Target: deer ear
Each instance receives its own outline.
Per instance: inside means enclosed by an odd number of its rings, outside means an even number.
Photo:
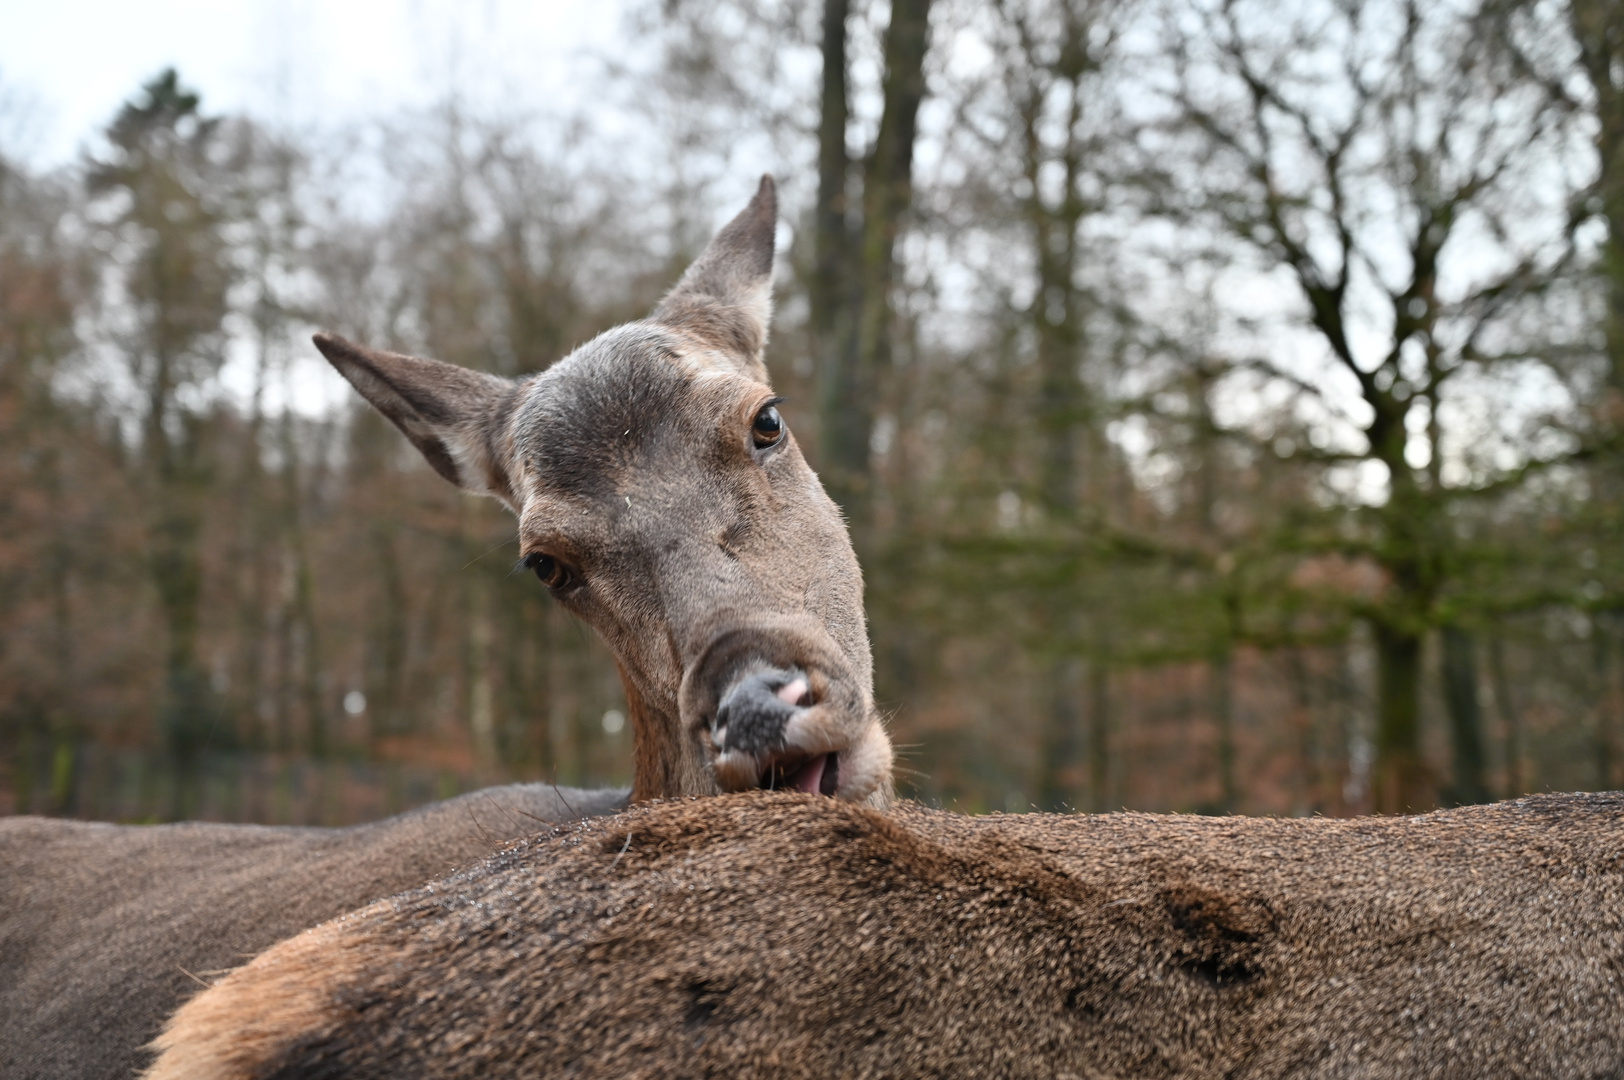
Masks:
[[[761,361],[771,315],[771,292],[777,210],[776,189],[771,175],[765,175],[750,203],[717,234],[655,310],[651,320],[682,330],[746,357],[753,374],[765,376]]]
[[[510,476],[513,445],[508,426],[518,394],[519,383],[455,365],[367,348],[327,333],[315,334],[313,341],[329,362],[374,406],[405,434],[439,475],[467,491],[495,496],[517,512],[518,507]]]

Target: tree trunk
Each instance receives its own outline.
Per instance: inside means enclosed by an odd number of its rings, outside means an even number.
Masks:
[[[1319,742],[1309,678],[1301,646],[1291,646],[1286,651],[1286,662],[1294,705],[1298,765],[1296,770],[1298,787],[1293,811],[1294,817],[1321,813],[1326,801],[1322,787],[1322,777]]]
[[[75,665],[69,587],[71,551],[60,539],[52,545],[50,560],[54,647],[52,651],[57,671],[50,706],[49,726],[56,733],[58,761],[65,764],[53,778],[53,811],[70,816],[82,811],[79,802],[82,722],[76,714],[73,681]],[[53,500],[60,497],[54,459],[51,463]],[[58,521],[66,517],[57,511]]]
[[[150,567],[165,625],[165,678],[160,716],[165,750],[171,772],[168,817],[178,820],[193,816],[197,796],[199,758],[209,731],[212,710],[208,683],[197,658],[202,580],[200,556],[201,502],[205,494],[200,472],[197,421],[185,417],[177,445],[172,444],[160,418],[151,421],[149,446],[155,466]],[[167,412],[167,406],[161,403],[153,407]]]
[[[1020,169],[1029,190],[1020,204],[1028,226],[1037,288],[1026,315],[1036,341],[1039,381],[1036,408],[1040,436],[1037,486],[1049,528],[1070,529],[1077,520],[1079,471],[1077,429],[1083,422],[1087,402],[1078,369],[1082,358],[1082,303],[1077,281],[1079,254],[1078,231],[1084,208],[1078,192],[1082,159],[1077,130],[1083,103],[1076,71],[1065,64],[1083,45],[1085,27],[1077,19],[1067,19],[1058,62],[1035,51],[1028,26],[1020,25],[1020,47],[1005,78],[1018,85]],[[1047,707],[1039,805],[1056,808],[1074,797],[1068,789],[1079,743],[1075,658],[1060,653],[1050,660],[1044,678]],[[1080,619],[1064,590],[1044,597],[1040,609],[1045,637],[1065,642],[1078,640]],[[1046,140],[1048,114],[1058,86],[1069,93],[1064,106],[1064,133],[1054,142]],[[1058,198],[1046,198],[1042,175],[1047,165],[1057,162],[1063,167]]]
[[[241,524],[243,534],[238,550],[242,586],[238,612],[241,664],[240,685],[234,696],[238,715],[235,735],[237,746],[261,751],[267,744],[262,704],[266,689],[264,666],[266,643],[266,613],[273,604],[270,569],[274,566],[276,533],[273,489],[268,486],[261,445],[265,432],[264,394],[273,366],[272,339],[279,322],[267,297],[270,290],[262,264],[258,282],[262,297],[256,308],[257,353],[255,375],[243,440],[244,460],[237,493],[243,509]]]
[[[1503,797],[1516,798],[1525,792],[1525,779],[1522,768],[1522,730],[1520,714],[1512,695],[1507,675],[1502,637],[1497,634],[1490,638],[1489,649],[1490,671],[1495,699],[1504,730],[1504,751],[1506,775],[1506,786]]]
[[[1239,800],[1236,780],[1233,703],[1233,650],[1230,640],[1226,637],[1215,652],[1209,667],[1211,683],[1212,707],[1217,734],[1217,767],[1219,783],[1218,808],[1222,813],[1234,813]]]
[[[1430,780],[1420,754],[1419,697],[1423,637],[1411,628],[1377,622],[1375,628],[1377,695],[1376,759],[1372,787],[1374,810],[1378,813],[1411,813],[1433,808],[1435,801]]]
[[[1101,660],[1096,659],[1090,663],[1089,676],[1090,683],[1089,738],[1090,804],[1094,812],[1106,812],[1112,808],[1110,785],[1111,722],[1109,692],[1109,670]]]
[[[306,718],[306,746],[309,756],[320,759],[326,756],[330,748],[326,710],[322,694],[319,625],[315,611],[313,570],[307,550],[300,478],[300,458],[293,428],[294,420],[288,412],[283,415],[281,429],[285,484],[285,537],[291,562],[293,592],[290,616],[295,621],[300,648],[298,687]]]
[[[834,361],[823,373],[823,454],[830,491],[846,512],[859,553],[870,547],[872,492],[870,443],[880,383],[890,365],[896,239],[912,199],[912,168],[918,109],[924,94],[924,71],[931,0],[895,0],[883,45],[883,109],[875,143],[864,165],[860,240],[845,273],[858,290],[849,307],[855,329],[855,354],[846,349],[841,310],[838,285],[824,298],[825,361]],[[830,242],[845,232],[836,226],[845,200],[845,182],[835,182],[845,152],[844,3],[825,8],[824,47],[824,106],[820,129],[820,216]],[[844,241],[820,247],[820,272],[827,254],[837,268]]]
[[[868,432],[860,423],[864,393],[857,366],[856,326],[859,298],[854,277],[854,240],[849,201],[852,178],[846,139],[849,120],[847,45],[849,0],[825,0],[823,11],[818,188],[814,222],[815,268],[810,295],[810,328],[818,364],[821,475],[832,497],[851,514],[868,461]]]
[[[1037,802],[1040,809],[1051,813],[1077,809],[1077,764],[1081,749],[1081,717],[1078,706],[1080,693],[1078,665],[1074,659],[1062,659],[1049,665],[1049,710],[1040,747]]]
[[[1595,142],[1600,168],[1598,191],[1607,228],[1601,262],[1606,284],[1607,305],[1604,320],[1609,367],[1608,372],[1609,397],[1606,421],[1615,431],[1624,426],[1624,83],[1617,74],[1624,68],[1624,4],[1618,0],[1571,0],[1569,10],[1576,41],[1580,47],[1580,60],[1595,95]]]
[[[1456,625],[1444,626],[1441,633],[1443,690],[1450,723],[1454,773],[1451,801],[1457,805],[1491,802],[1485,775],[1485,760],[1474,641],[1471,634]]]
[[[1595,680],[1594,703],[1594,729],[1593,733],[1595,770],[1594,789],[1600,792],[1613,789],[1614,734],[1611,712],[1610,658],[1608,625],[1605,616],[1598,614],[1592,618],[1592,649]]]

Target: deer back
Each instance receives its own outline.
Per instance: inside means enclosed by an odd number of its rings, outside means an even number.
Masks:
[[[1408,818],[1284,820],[1135,815],[967,817],[903,806],[890,813],[792,794],[752,794],[653,806],[518,843],[473,869],[309,931],[269,951],[187,1005],[167,1030],[152,1079],[259,1077],[733,1076],[1044,1077],[1441,1077],[1613,1075],[1624,1060],[1624,864],[1624,795],[1549,796]]]
[[[127,1077],[152,1059],[142,1047],[156,1035],[164,1019],[208,979],[304,928],[479,861],[503,842],[576,817],[607,812],[626,804],[626,791],[580,791],[538,784],[490,788],[369,825],[337,829],[190,824],[126,826],[25,817],[0,820],[0,1078]]]

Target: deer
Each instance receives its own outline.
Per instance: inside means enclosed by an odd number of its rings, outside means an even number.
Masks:
[[[1282,819],[1140,814],[963,816],[900,802],[887,809],[789,791],[754,791],[641,806],[518,841],[474,867],[303,932],[262,954],[186,1003],[166,1028],[146,1080],[288,1080],[305,1077],[483,1080],[551,1075],[594,1078],[774,1077],[1007,1078],[1553,1078],[1619,1076],[1624,1064],[1624,793],[1541,796],[1408,817]]]
[[[627,805],[627,790],[581,790],[544,784],[513,784],[484,789],[377,822],[341,829],[194,823],[130,826],[20,816],[0,819],[0,1076],[12,1080],[73,1080],[133,1075],[151,1060],[147,1045],[170,1013],[218,972],[231,969],[278,941],[372,902],[471,865],[512,839],[560,822],[618,811]]]
[[[764,176],[748,205],[721,229],[646,319],[609,329],[534,376],[510,380],[450,364],[373,349],[324,332],[313,339],[321,354],[418,449],[431,468],[461,489],[499,499],[517,518],[521,562],[561,605],[593,627],[614,654],[625,692],[634,745],[631,790],[587,793],[533,785],[494,789],[376,825],[338,831],[207,825],[124,827],[22,818],[0,823],[0,1075],[48,1078],[128,1074],[150,1059],[141,1048],[192,988],[308,927],[467,866],[502,842],[546,826],[658,800],[777,788],[878,810],[893,800],[891,745],[876,703],[859,568],[840,512],[809,467],[780,411],[763,362],[771,314],[777,202],[774,180]]]
[[[765,175],[750,203],[720,231],[647,319],[608,330],[536,376],[515,381],[444,363],[370,349],[326,333],[314,341],[331,364],[412,442],[437,473],[466,491],[495,497],[517,516],[521,561],[562,605],[594,628],[616,657],[633,734],[633,801],[779,786],[882,806],[892,799],[892,749],[875,703],[860,572],[841,512],[808,466],[778,409],[763,358],[770,319],[777,204],[774,180]]]

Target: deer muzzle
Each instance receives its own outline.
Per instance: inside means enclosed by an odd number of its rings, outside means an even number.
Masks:
[[[869,688],[860,681],[836,643],[814,620],[786,617],[730,628],[714,636],[684,675],[680,704],[684,725],[699,740],[718,786],[727,792],[759,788],[801,791],[855,801],[867,800],[890,774],[890,748],[872,704]]]

